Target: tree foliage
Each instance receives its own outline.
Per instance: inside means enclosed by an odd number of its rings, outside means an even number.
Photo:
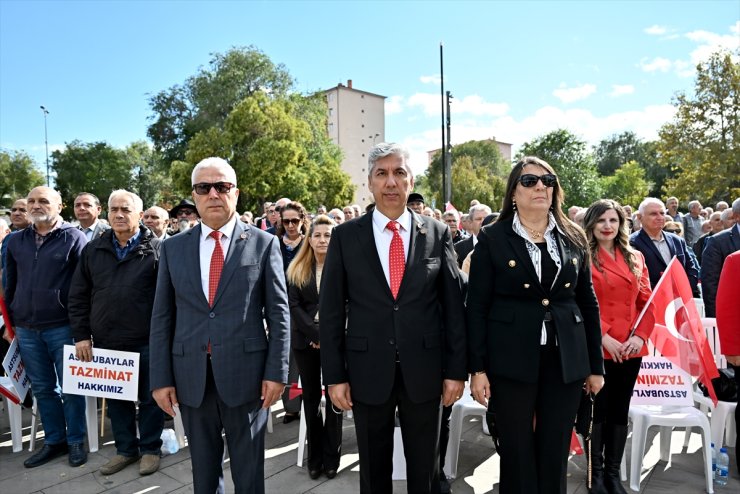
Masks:
[[[504,160],[494,140],[483,140],[479,141],[471,141],[454,146],[452,153],[452,193],[451,202],[463,211],[473,198],[497,211],[502,205],[502,196],[505,190],[505,181],[511,169],[511,165]],[[425,174],[418,179],[416,188],[425,196],[425,200],[430,204],[434,201],[438,208],[443,205],[442,174],[442,152],[435,154]]]
[[[648,183],[648,195],[659,197],[667,179],[672,176],[670,169],[662,166],[658,160],[658,156],[656,142],[642,140],[631,130],[617,135],[613,135],[600,141],[598,145],[594,147],[594,157],[598,171],[604,177],[612,176],[622,166],[631,161],[638,163],[645,171],[645,178]]]
[[[229,49],[225,54],[213,53],[208,66],[200,68],[196,74],[190,77],[181,85],[175,85],[150,97],[149,103],[153,113],[150,117],[151,123],[146,133],[154,144],[156,150],[161,152],[166,163],[184,159],[188,143],[197,133],[212,127],[222,128],[228,116],[238,103],[258,91],[264,92],[276,97],[285,97],[293,85],[293,79],[282,64],[275,64],[263,52],[252,46]]]
[[[33,159],[27,153],[20,151],[10,151],[0,150],[0,206],[9,207],[17,198],[25,197],[32,188],[46,183],[45,177],[35,166]]]
[[[558,175],[565,197],[565,206],[576,205],[585,207],[601,197],[601,184],[593,157],[587,150],[587,143],[565,129],[559,129],[523,144],[517,157],[536,156],[548,162],[554,169]]]
[[[189,143],[185,161],[173,163],[173,179],[182,192],[186,183],[189,190],[189,178],[184,171],[192,169],[195,163],[209,156],[227,157],[236,172],[240,190],[241,207],[257,210],[265,200],[286,196],[310,206],[318,204],[344,204],[350,201],[354,192],[348,177],[340,168],[341,151],[327,138],[324,123],[326,111],[323,100],[296,96],[289,98],[274,99],[263,92],[257,92],[239,102],[224,123],[223,129],[212,127],[196,134]]]
[[[137,194],[142,199],[145,210],[153,205],[163,205],[170,206],[181,199],[175,194],[169,174],[164,168],[160,154],[153,150],[149,144],[143,141],[138,141],[129,145],[125,150],[126,160],[131,166],[131,182],[129,190]]]
[[[98,197],[105,209],[110,192],[117,189],[129,189],[131,182],[132,164],[127,160],[126,151],[116,148],[105,142],[84,143],[76,140],[66,144],[65,150],[57,150],[52,153],[52,168],[56,174],[57,189],[61,194],[64,205],[63,213],[65,217],[72,217],[73,201],[77,194],[84,191],[93,193]]]
[[[637,207],[649,193],[649,187],[644,168],[636,161],[629,161],[619,167],[613,175],[602,178],[602,184],[604,192],[604,196],[615,200],[624,205],[628,204]]]
[[[713,54],[708,61],[697,66],[697,74],[693,97],[679,92],[673,102],[677,111],[673,121],[660,128],[658,148],[662,164],[676,172],[676,176],[667,180],[666,193],[683,198],[700,198],[707,201],[730,200],[740,196],[740,64],[733,61],[730,52]]]

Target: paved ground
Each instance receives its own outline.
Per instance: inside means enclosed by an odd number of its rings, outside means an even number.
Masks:
[[[108,423],[99,452],[90,454],[88,464],[72,469],[63,457],[42,467],[30,470],[23,467],[23,462],[29,455],[27,437],[23,452],[12,454],[7,414],[3,408],[0,417],[0,494],[45,493],[75,494],[110,493],[140,494],[147,493],[188,493],[193,491],[189,449],[185,448],[176,454],[164,457],[160,471],[148,477],[139,477],[137,466],[131,466],[121,472],[107,477],[96,471],[115,453]],[[282,410],[277,406],[273,412],[275,432],[267,435],[265,476],[267,492],[279,494],[305,493],[324,494],[343,494],[359,492],[358,458],[352,420],[346,419],[344,429],[344,448],[339,476],[332,480],[325,479],[310,480],[306,471],[296,466],[298,422],[282,425]],[[658,438],[654,433],[649,436],[647,453],[643,464],[641,492],[652,494],[694,494],[706,492],[699,435],[693,434],[688,448],[682,451],[683,431],[677,431],[673,434],[671,463],[658,460]],[[466,420],[461,444],[458,477],[452,484],[454,493],[498,493],[498,457],[492,453],[490,438],[482,433],[480,421],[476,418]],[[585,462],[582,456],[573,456],[569,465],[568,493],[585,494]],[[732,465],[730,482],[726,487],[717,487],[714,492],[740,492],[740,477]],[[394,493],[406,493],[405,481],[394,481]],[[226,482],[228,492],[234,492],[227,469]],[[24,426],[30,424],[30,412],[24,411]],[[735,448],[730,448],[731,464],[735,465]]]

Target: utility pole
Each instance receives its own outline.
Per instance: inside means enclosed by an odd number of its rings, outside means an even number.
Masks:
[[[445,114],[445,98],[444,83],[443,60],[443,45],[440,41],[440,76],[441,98],[441,146],[440,150],[441,154],[442,176],[442,190],[443,202],[446,208],[446,203],[449,199],[447,193],[449,183],[446,167],[446,137],[445,127],[446,123]]]
[[[47,120],[47,116],[50,112],[41,104],[40,109],[42,110],[44,117],[45,142],[46,154],[46,169],[47,187],[50,187],[50,169],[49,162],[48,143]]]
[[[451,140],[451,123],[450,104],[453,97],[450,91],[446,91],[446,136],[447,140],[444,149],[444,173],[447,177],[446,186],[444,190],[444,200],[445,204],[451,201],[452,178],[451,171],[451,153],[452,149]]]

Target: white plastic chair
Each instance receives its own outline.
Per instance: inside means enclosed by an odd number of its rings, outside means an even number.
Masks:
[[[97,413],[97,397],[85,396],[86,406],[86,420],[89,452],[97,452],[99,448],[99,443],[97,433],[98,422]],[[29,452],[34,451],[35,447],[36,435],[38,424],[38,408],[35,396],[33,402],[33,411],[30,434],[30,439]]]
[[[15,452],[20,452],[22,449],[23,434],[22,433],[22,410],[21,406],[13,402],[3,395],[3,399],[5,400],[5,406],[8,412],[9,422],[11,431],[12,451]],[[11,378],[3,376],[0,379],[0,385],[9,390],[13,390]]]
[[[456,478],[460,443],[464,418],[471,415],[476,415],[481,416],[481,420],[485,425],[485,416],[487,409],[473,399],[470,392],[469,383],[466,383],[464,391],[460,400],[456,401],[453,405],[450,417],[450,431],[445,460],[445,473],[447,477]]]
[[[674,427],[686,427],[686,434],[685,447],[692,427],[699,427],[701,431],[707,493],[713,494],[713,485],[710,442],[711,444],[711,432],[709,420],[705,414],[696,408],[692,407],[667,407],[634,405],[630,406],[629,417],[632,423],[632,436],[630,466],[630,487],[633,491],[640,492],[641,470],[648,430],[653,426],[660,426],[660,458],[664,461],[670,461],[670,450],[671,432]]]

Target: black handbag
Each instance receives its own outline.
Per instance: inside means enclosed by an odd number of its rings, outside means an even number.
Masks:
[[[584,441],[588,441],[591,436],[593,425],[594,402],[595,396],[593,393],[585,393],[581,395],[581,399],[575,421],[575,428],[577,433],[582,436]]]
[[[732,368],[717,369],[719,370],[719,377],[712,379],[712,384],[718,400],[729,402],[738,402],[738,394],[737,383],[735,379],[735,370]],[[698,385],[705,397],[709,396],[708,390],[703,383],[699,382]]]

